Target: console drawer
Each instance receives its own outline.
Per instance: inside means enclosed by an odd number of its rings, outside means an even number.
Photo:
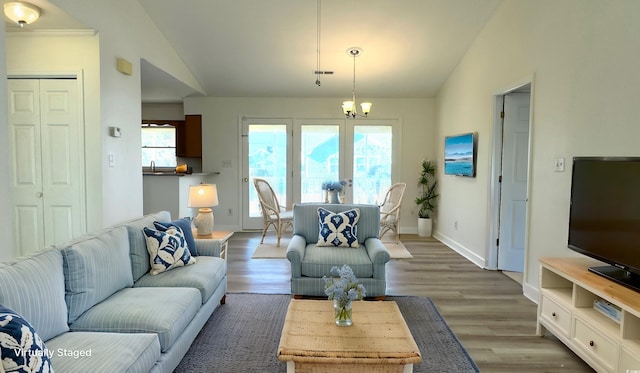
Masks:
[[[576,346],[586,352],[600,364],[604,366],[607,371],[613,371],[617,361],[618,355],[618,344],[612,340],[606,337],[602,334],[589,326],[586,322],[576,317],[575,322],[575,330],[574,341],[576,342]]]
[[[563,333],[568,338],[570,334],[571,322],[571,316],[570,312],[548,297],[543,296],[541,302],[541,318],[545,320]]]
[[[640,371],[640,357],[632,352],[630,352],[627,348],[623,348],[621,353],[620,364],[618,368],[618,372],[629,372]]]

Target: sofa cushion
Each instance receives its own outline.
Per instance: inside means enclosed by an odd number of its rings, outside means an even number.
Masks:
[[[193,264],[197,261],[191,255],[187,246],[187,242],[181,229],[176,226],[172,226],[165,231],[155,230],[148,228],[143,228],[147,243],[147,249],[150,255],[151,275],[155,275],[179,267]]]
[[[0,304],[12,309],[27,319],[45,341],[69,330],[67,323],[67,306],[65,302],[65,290],[62,253],[54,249],[48,249],[37,253],[13,263],[0,264]]]
[[[344,264],[349,264],[357,278],[367,278],[373,276],[373,265],[364,246],[358,248],[348,249],[337,247],[320,247],[314,244],[310,244],[306,246],[304,257],[301,264],[301,275],[303,276],[320,278],[324,276],[331,276],[331,268],[335,266],[341,267]]]
[[[80,331],[130,333],[157,333],[162,353],[170,348],[197,313],[201,305],[201,295],[197,289],[189,288],[157,288],[153,287],[145,288],[125,288],[90,309],[69,326],[73,332]]]
[[[136,281],[150,271],[150,260],[146,245],[146,239],[143,232],[143,227],[154,228],[153,221],[164,222],[171,222],[170,214],[166,211],[162,211],[160,212],[146,215],[123,223],[127,228],[129,238],[131,267],[131,271],[133,276],[133,280]]]
[[[182,231],[187,243],[188,248],[191,254],[191,255],[195,256],[199,255],[197,249],[195,240],[191,226],[191,222],[189,218],[182,218],[168,223],[164,222],[159,222],[155,221],[154,224],[155,229],[162,231],[165,231],[172,226],[179,227]]]
[[[18,314],[9,308],[0,305],[0,372],[24,371],[33,372],[48,372],[52,370],[50,358],[46,347],[43,341],[31,324]]]
[[[83,241],[75,242],[71,245],[62,249],[64,260],[64,271],[66,290],[66,300],[69,313],[68,318],[69,323],[72,323],[87,310],[119,290],[126,287],[131,287],[133,283],[129,253],[129,242],[126,227],[120,226],[102,232],[97,236],[92,236]]]
[[[51,359],[56,372],[150,372],[161,355],[159,341],[156,334],[148,333],[138,333],[134,334],[120,333],[71,332],[63,334],[47,342],[48,349],[52,355]]]
[[[359,247],[357,236],[357,225],[360,214],[360,209],[356,208],[342,212],[336,213],[321,207],[317,209],[319,224],[319,233],[317,242],[317,246]]]
[[[134,285],[134,287],[185,287],[194,288],[200,291],[203,304],[210,298],[226,274],[226,261],[218,257],[199,256],[196,263],[193,265],[182,267],[153,276],[148,274],[139,279]]]

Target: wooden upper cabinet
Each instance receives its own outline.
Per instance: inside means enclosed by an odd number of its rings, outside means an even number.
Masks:
[[[184,122],[177,126],[176,141],[176,157],[201,158],[202,156],[202,115],[186,115]]]

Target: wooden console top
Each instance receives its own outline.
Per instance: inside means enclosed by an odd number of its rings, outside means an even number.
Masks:
[[[594,273],[588,271],[588,267],[593,266],[602,265],[602,263],[593,259],[576,257],[568,258],[546,257],[542,257],[539,262],[547,268],[561,274],[571,277],[575,283],[594,292],[613,299],[622,306],[633,309],[640,315],[640,293]]]

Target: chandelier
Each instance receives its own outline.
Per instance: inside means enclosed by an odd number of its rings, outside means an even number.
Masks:
[[[362,114],[357,113],[355,81],[356,83],[355,70],[355,59],[362,53],[362,49],[357,47],[352,47],[347,50],[347,54],[353,57],[353,80],[352,101],[343,101],[342,106],[343,112],[347,118],[366,117],[371,110],[372,102],[362,102],[360,105],[362,110]]]

